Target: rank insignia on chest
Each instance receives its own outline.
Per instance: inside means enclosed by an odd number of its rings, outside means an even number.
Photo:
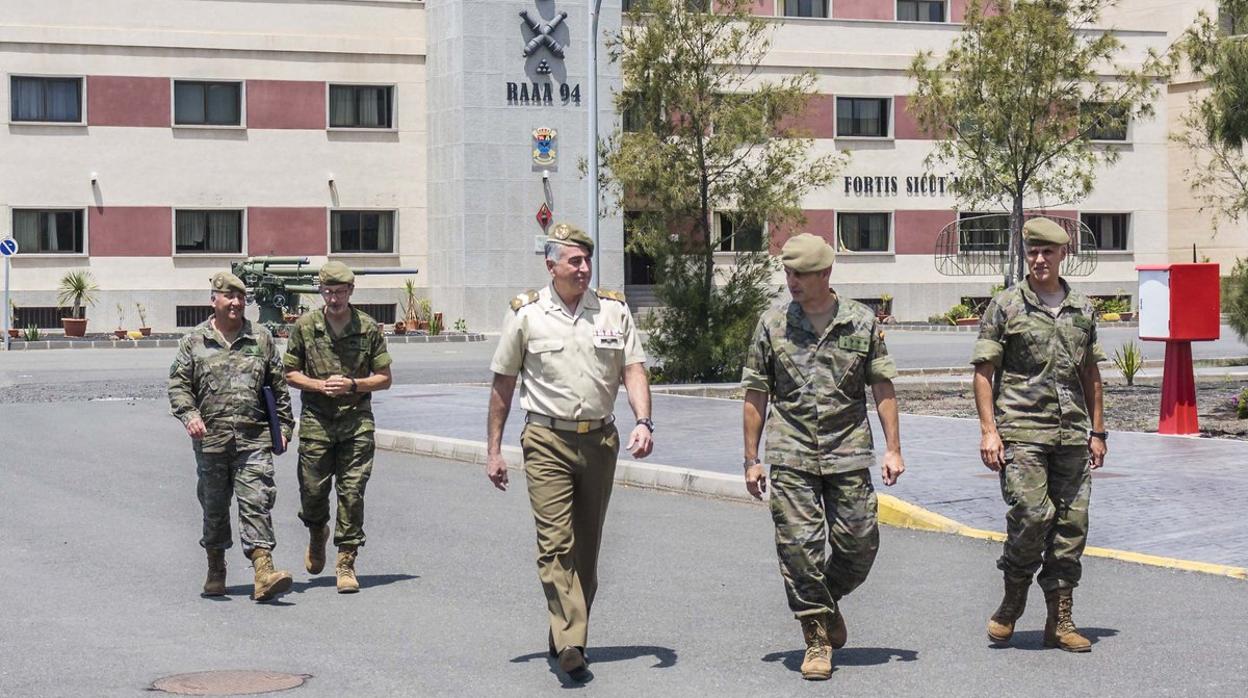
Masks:
[[[856,335],[847,335],[839,338],[838,343],[838,348],[845,350],[861,353],[867,353],[869,350],[869,342],[867,338]]]
[[[595,329],[593,336],[593,341],[596,347],[611,347],[618,346],[622,343],[622,338],[616,330],[608,329]]]

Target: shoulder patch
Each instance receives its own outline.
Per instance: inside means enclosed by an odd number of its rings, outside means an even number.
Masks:
[[[510,306],[513,311],[517,311],[526,305],[530,304],[537,301],[539,296],[536,290],[530,289],[513,298],[510,302]]]
[[[623,292],[604,289],[594,289],[599,298],[604,298],[622,303],[626,303],[625,295]]]

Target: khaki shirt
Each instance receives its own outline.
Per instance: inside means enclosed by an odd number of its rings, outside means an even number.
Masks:
[[[1061,279],[1068,295],[1055,314],[1047,310],[1025,280],[995,295],[983,313],[971,364],[990,363],[994,366],[994,410],[998,431],[1004,441],[1063,446],[1086,444],[1091,425],[1081,378],[1081,370],[1091,363],[1106,360],[1098,341],[1094,307],[1086,296],[1073,290]]]
[[[377,324],[370,316],[352,307],[352,315],[340,336],[333,335],[321,307],[306,313],[292,326],[283,362],[286,370],[297,370],[314,379],[324,379],[336,374],[355,379],[365,378],[390,366],[393,360],[388,353],[385,338]],[[300,436],[305,439],[327,436],[332,427],[337,435],[367,433],[374,429],[370,393],[350,393],[335,397],[312,391],[302,391]]]
[[[520,404],[524,410],[560,419],[577,420],[602,419],[612,415],[624,366],[645,362],[645,355],[626,303],[601,291],[587,290],[576,310],[568,311],[549,284],[539,291],[523,294],[513,301],[513,311],[506,316],[499,344],[491,363],[491,371],[500,375],[520,376]]]
[[[873,466],[873,439],[866,408],[866,386],[893,379],[898,374],[874,312],[863,304],[847,299],[838,299],[837,313],[825,331],[818,334],[797,302],[765,311],[758,322],[742,373],[742,388],[769,394],[769,414],[766,424],[765,462],[820,475],[843,473]]]

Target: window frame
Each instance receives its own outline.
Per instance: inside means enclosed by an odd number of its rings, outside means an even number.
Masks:
[[[86,126],[88,117],[87,112],[88,101],[87,96],[88,82],[85,74],[66,74],[8,73],[8,123],[17,126],[48,126],[77,127]],[[15,119],[13,109],[14,96],[13,92],[14,80],[23,78],[51,80],[77,80],[79,84],[79,121],[56,121]]]
[[[724,250],[717,246],[713,251],[714,256],[733,256],[744,253],[764,253],[768,251],[768,223],[764,220],[760,233],[760,244],[758,250],[738,250],[734,244],[733,249]],[[711,232],[722,244],[723,240],[722,231],[722,216],[735,214],[739,212],[732,210],[714,210],[712,214],[712,225]],[[730,239],[735,243],[736,237]]]
[[[1097,254],[1122,255],[1134,255],[1134,216],[1132,211],[1112,210],[1091,210],[1087,211],[1080,211],[1078,215],[1080,224],[1088,227],[1090,232],[1093,228],[1084,221],[1084,216],[1125,216],[1125,247],[1121,249],[1110,249],[1101,247],[1098,240]]]
[[[893,0],[894,14],[894,21],[906,23],[921,24],[946,24],[951,23],[951,0]],[[908,20],[900,19],[899,14],[899,4],[902,2],[940,2],[943,6],[942,19],[937,21],[925,20]]]
[[[825,14],[821,16],[815,15],[811,15],[807,16],[798,14],[790,15],[786,13],[786,0],[775,0],[775,12],[777,17],[784,19],[832,19],[832,9],[833,0],[824,0],[824,4]]]
[[[1007,238],[1006,243],[1008,250],[1008,239],[1011,214],[1009,212],[993,211],[957,211],[957,250],[959,254],[966,252],[983,252],[996,251],[996,246],[990,249],[984,248],[964,248],[962,244],[962,234],[961,223],[964,218],[974,218],[986,216],[998,216],[1005,219],[1006,231]]]
[[[334,207],[329,209],[326,218],[326,224],[327,256],[331,258],[336,257],[392,257],[399,256],[400,213],[398,208],[374,207]],[[389,251],[334,251],[333,244],[333,220],[336,213],[380,213],[389,212],[392,216],[392,235],[393,249]]]
[[[247,91],[246,80],[240,79],[190,78],[170,78],[170,123],[172,128],[183,129],[204,129],[223,130],[227,129],[242,130],[246,129],[247,99]],[[197,124],[182,124],[177,122],[177,83],[192,83],[204,85],[219,84],[233,84],[238,86],[239,96],[239,119],[237,124],[213,124],[209,123]]]
[[[1098,138],[1089,133],[1088,138],[1089,142],[1095,144],[1127,144],[1132,142],[1133,130],[1133,120],[1128,112],[1125,119],[1122,139],[1114,139]],[[1085,105],[1098,104],[1093,101],[1080,102],[1080,109],[1083,109]]]
[[[895,220],[895,211],[877,210],[837,210],[835,214],[835,235],[837,253],[857,257],[882,256],[894,256],[896,247]],[[843,241],[841,219],[842,215],[885,215],[887,222],[887,231],[888,244],[886,250],[871,250],[855,251],[845,246]]]
[[[215,207],[193,206],[173,207],[171,214],[171,246],[172,256],[176,258],[246,258],[248,254],[248,209],[244,207],[235,207],[225,206]],[[240,213],[240,243],[239,252],[193,251],[179,251],[177,243],[177,217],[179,212],[221,212],[231,211]]]
[[[847,140],[884,141],[895,140],[895,120],[894,116],[895,102],[895,95],[844,94],[837,94],[834,96],[833,121],[834,139]],[[886,104],[885,113],[887,121],[886,135],[842,135],[839,128],[840,104],[841,99],[856,100],[883,100]]]
[[[7,207],[9,212],[8,219],[9,228],[7,237],[15,237],[15,214],[20,211],[57,212],[65,212],[74,211],[81,212],[82,220],[82,250],[73,252],[30,252],[20,248],[16,256],[21,257],[53,259],[78,258],[89,258],[89,207],[68,205],[16,205]]]
[[[398,105],[398,84],[393,82],[341,82],[325,81],[325,116],[326,130],[333,132],[360,132],[377,133],[398,132],[397,126],[399,116]],[[389,126],[336,126],[332,124],[332,116],[331,112],[332,94],[334,87],[384,87],[389,89]]]

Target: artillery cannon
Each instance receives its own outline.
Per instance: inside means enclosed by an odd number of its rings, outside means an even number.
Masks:
[[[319,294],[318,280],[319,266],[308,266],[309,260],[305,257],[267,257],[251,257],[231,265],[231,271],[243,281],[247,288],[247,304],[255,303],[259,308],[259,321],[275,334],[284,324],[284,316],[288,309],[299,308],[299,294]],[[352,269],[356,275],[391,275],[420,273],[415,269],[371,269]]]

